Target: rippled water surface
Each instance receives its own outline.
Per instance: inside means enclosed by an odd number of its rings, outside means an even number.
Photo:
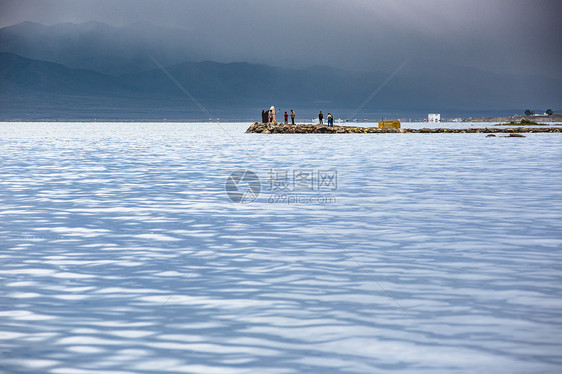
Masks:
[[[421,373],[559,373],[562,363],[562,134],[528,134],[526,138],[488,138],[483,134],[412,134],[268,135],[243,133],[249,124],[0,123],[0,370],[9,373],[380,373],[391,371]],[[250,204],[233,203],[224,191],[226,178],[237,169],[250,169],[261,179],[261,194]],[[302,175],[313,175],[312,191],[301,191]],[[321,175],[336,177],[320,187]]]

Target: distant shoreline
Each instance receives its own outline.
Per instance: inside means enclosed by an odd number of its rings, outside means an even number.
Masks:
[[[558,114],[554,113],[556,114],[548,115],[517,116],[505,117],[491,117],[475,118],[471,118],[461,121],[464,122],[498,122],[502,123],[517,122],[524,120],[532,121],[537,123],[558,122],[562,122],[562,114]]]
[[[82,118],[73,119],[71,118],[47,118],[43,119],[27,118],[8,118],[6,119],[0,119],[0,123],[12,123],[16,122],[27,123],[36,123],[40,122],[49,123],[214,123],[218,122],[225,123],[254,123],[256,119],[237,118],[231,119],[227,118],[217,119],[164,119],[141,119],[129,118],[125,119],[113,118],[92,118],[94,119]],[[426,119],[416,119],[400,120],[404,123],[430,123],[434,125],[440,123],[475,123],[480,122],[487,123],[508,124],[512,122],[518,123],[524,120],[535,122],[538,124],[553,124],[562,123],[562,114],[554,114],[549,116],[544,115],[530,116],[483,117],[453,118],[444,118],[439,122],[427,122]],[[335,124],[346,126],[354,124],[371,123],[377,123],[380,119],[373,118],[365,121],[359,121],[355,122],[349,121]]]

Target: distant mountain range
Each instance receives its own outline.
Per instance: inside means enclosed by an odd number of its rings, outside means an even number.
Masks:
[[[99,23],[69,24],[45,26],[27,22],[0,30],[0,119],[40,117],[49,118],[75,118],[78,108],[81,118],[104,117],[158,118],[193,115],[198,109],[177,85],[181,86],[212,112],[253,112],[272,105],[284,108],[294,107],[303,110],[333,110],[350,115],[373,93],[378,92],[356,115],[361,116],[363,112],[390,111],[399,114],[412,112],[497,109],[562,108],[562,81],[545,76],[527,76],[490,73],[466,67],[446,65],[437,60],[429,61],[414,58],[385,85],[381,86],[392,72],[353,72],[318,66],[300,70],[245,63],[194,62],[199,56],[197,43],[189,44],[179,30],[168,29],[147,25],[136,25],[124,28],[117,28]],[[175,82],[155,64],[155,60],[164,65]],[[71,108],[65,107],[64,102],[73,104]],[[30,111],[34,107],[44,109]]]
[[[149,56],[154,54],[165,65],[176,64],[181,62],[199,60],[202,56],[196,52],[204,46],[197,46],[197,38],[186,35],[186,31],[155,26],[145,23],[139,23],[123,27],[116,27],[96,22],[90,22],[79,24],[66,23],[47,26],[30,22],[24,22],[19,24],[0,29],[0,52],[8,52],[34,59],[58,63],[73,68],[92,70],[107,74],[114,75],[137,72],[153,68],[154,65]],[[189,40],[195,41],[190,45]]]

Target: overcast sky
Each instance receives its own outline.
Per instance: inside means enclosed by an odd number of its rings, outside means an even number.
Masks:
[[[407,58],[413,56],[438,58],[451,63],[472,66],[494,71],[541,73],[562,77],[561,67],[562,53],[561,0],[214,0],[0,0],[0,26],[4,27],[24,21],[33,21],[49,25],[64,22],[98,21],[117,26],[141,22],[183,29],[187,38],[196,38],[208,45],[209,56],[220,61],[239,61],[262,62],[283,66],[303,67],[313,65],[326,65],[350,69],[376,69],[397,67]]]

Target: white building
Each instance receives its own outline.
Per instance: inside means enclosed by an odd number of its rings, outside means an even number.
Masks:
[[[435,114],[432,113],[428,114],[428,122],[440,122],[441,116],[440,118],[440,114]]]

